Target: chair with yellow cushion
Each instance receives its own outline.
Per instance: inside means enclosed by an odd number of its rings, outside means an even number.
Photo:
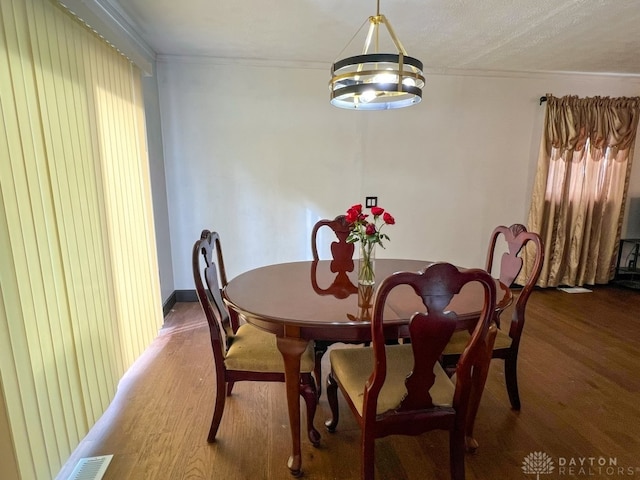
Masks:
[[[540,274],[544,257],[544,249],[539,235],[528,231],[523,224],[514,224],[509,227],[499,226],[494,229],[489,244],[487,256],[486,272],[494,271],[494,258],[498,264],[500,281],[505,285],[510,286],[515,302],[495,319],[499,328],[493,349],[489,353],[491,357],[504,360],[505,384],[512,408],[519,411],[521,407],[517,376],[517,362],[520,343],[525,321],[526,305]],[[456,333],[446,348],[442,358],[442,364],[448,372],[452,373],[469,336],[468,332],[462,331]],[[522,289],[513,284],[519,276],[524,263],[521,256],[527,243],[534,246],[532,266],[526,278],[520,280],[523,284]],[[469,406],[469,416],[467,420],[468,449],[471,453],[479,447],[473,437],[473,430],[480,402],[476,402]],[[506,245],[507,250],[498,261],[495,257],[500,237]],[[483,385],[488,375],[489,365],[485,371],[480,373]]]
[[[474,391],[474,373],[490,360],[485,352],[495,337],[495,326],[492,321],[496,300],[496,286],[490,275],[480,269],[461,271],[449,263],[436,263],[419,272],[398,272],[384,279],[380,284],[375,295],[371,327],[372,347],[334,349],[329,354],[331,370],[327,380],[327,395],[333,416],[325,424],[330,432],[335,431],[339,418],[337,390],[341,390],[361,429],[361,479],[374,479],[375,439],[391,435],[417,435],[430,430],[440,429],[449,431],[451,479],[459,480],[465,479],[465,431],[467,411],[472,393],[479,395],[483,392]],[[455,384],[439,364],[441,353],[457,328],[463,328],[449,305],[452,298],[468,282],[479,282],[484,291],[484,297],[477,309],[480,313],[474,330],[457,366]],[[383,313],[388,299],[396,287],[415,292],[421,299],[424,308],[412,315],[408,328],[411,344],[386,345],[383,329]]]
[[[499,226],[494,229],[490,239],[487,256],[486,271],[490,273],[494,270],[494,259],[500,237],[508,247],[499,260],[499,278],[502,283],[510,287],[515,300],[510,308],[502,312],[496,321],[499,327],[491,357],[505,360],[505,382],[511,405],[514,410],[520,410],[521,406],[517,378],[517,362],[520,343],[525,322],[525,313],[528,300],[539,277],[544,259],[544,249],[540,236],[536,233],[527,231],[526,227],[521,224],[514,224],[509,227]],[[445,350],[442,362],[445,368],[454,367],[469,336],[468,332],[458,332]],[[523,266],[523,260],[522,255],[527,244],[533,245],[534,250],[531,254],[533,259],[531,267],[528,272],[526,278],[518,279]],[[516,279],[523,284],[521,288],[515,285]],[[470,421],[472,425],[477,405],[472,413],[473,417]]]
[[[345,295],[341,298],[357,293],[357,287],[350,282],[347,276],[347,272],[353,271],[354,267],[353,255],[355,248],[354,243],[347,243],[346,240],[350,232],[351,226],[347,220],[345,215],[339,215],[332,219],[322,219],[316,222],[311,233],[311,245],[312,255],[314,262],[319,262],[318,243],[318,237],[321,229],[330,230],[334,233],[337,241],[332,241],[330,247],[332,258],[331,267],[331,271],[337,273],[337,279],[344,288],[341,290],[334,289],[337,295]],[[329,346],[335,342],[329,341],[315,341],[315,376],[318,383],[318,394],[321,394],[322,384],[322,374],[321,361]],[[312,271],[312,284],[315,279]]]
[[[200,239],[194,243],[192,260],[193,274],[197,296],[208,322],[216,380],[216,396],[213,417],[208,437],[208,442],[214,442],[224,409],[226,396],[230,395],[232,383],[242,381],[285,382],[283,357],[277,348],[275,335],[261,330],[248,323],[243,323],[234,330],[231,326],[229,313],[222,299],[217,270],[214,260],[214,250],[218,251],[218,258],[221,258],[220,247],[220,239],[218,233],[203,229]],[[312,424],[317,406],[317,392],[312,373],[314,368],[314,351],[311,343],[301,358],[300,394],[306,403],[308,436],[312,444],[318,445],[320,436]]]
[[[335,235],[338,241],[333,241],[330,247],[332,255],[332,259],[338,262],[350,264],[343,267],[346,270],[353,270],[353,256],[355,247],[353,243],[347,243],[346,240],[350,232],[351,226],[347,220],[345,215],[339,215],[333,219],[324,219],[317,221],[312,230],[311,237],[311,242],[312,256],[315,261],[319,260],[318,247],[318,235],[322,227],[328,227]]]

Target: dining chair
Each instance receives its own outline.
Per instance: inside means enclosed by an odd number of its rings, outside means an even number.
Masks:
[[[391,435],[417,435],[432,430],[445,430],[449,432],[450,463],[451,479],[459,480],[465,479],[465,433],[467,410],[472,395],[481,395],[481,391],[475,389],[475,372],[491,359],[484,353],[495,338],[496,327],[492,321],[496,302],[496,284],[488,273],[480,269],[461,270],[448,263],[435,263],[418,272],[398,272],[384,279],[375,293],[371,326],[372,340],[371,347],[334,349],[329,354],[331,370],[327,378],[327,396],[333,417],[324,423],[330,432],[335,432],[339,418],[337,391],[341,390],[361,429],[361,479],[373,479],[375,470],[375,439]],[[449,304],[453,296],[470,282],[478,282],[484,290],[484,301],[478,306],[479,316],[467,345],[457,364],[455,383],[438,363],[442,352],[457,328],[462,328]],[[397,287],[402,287],[405,295],[421,297],[423,308],[412,315],[408,328],[411,344],[386,345],[383,328],[383,316],[388,300]]]
[[[218,262],[222,263],[221,247],[219,234],[205,229],[201,234],[201,238],[193,245],[192,264],[196,293],[208,323],[212,348],[216,382],[216,393],[213,417],[207,440],[214,443],[224,409],[226,396],[230,395],[234,383],[240,381],[285,382],[283,358],[277,347],[275,335],[261,330],[246,322],[239,325],[235,331],[231,328],[229,312],[222,298],[218,277],[219,273],[214,260],[214,250],[216,250]],[[320,437],[313,424],[317,403],[316,385],[312,374],[314,367],[314,355],[313,348],[310,344],[301,358],[300,394],[306,403],[308,437],[312,444],[318,446]]]
[[[354,244],[346,241],[350,231],[350,224],[347,220],[345,214],[336,216],[334,219],[322,219],[316,222],[311,233],[311,244],[312,256],[314,261],[319,261],[318,246],[318,239],[321,228],[326,227],[332,231],[337,239],[331,243],[330,248],[332,256],[332,271],[345,276],[347,272],[353,271],[354,267],[353,255],[355,250]],[[327,341],[315,341],[315,370],[314,374],[318,385],[317,391],[320,396],[322,389],[322,372],[321,361],[329,346],[335,342]],[[357,285],[355,289],[352,293],[357,293]]]
[[[330,247],[332,255],[332,259],[342,263],[344,269],[349,270],[353,270],[353,256],[355,248],[354,244],[346,241],[351,229],[351,225],[347,220],[345,215],[338,215],[333,220],[327,219],[320,220],[314,225],[311,235],[311,240],[312,256],[314,261],[319,260],[318,247],[318,234],[322,227],[327,227],[332,230],[337,238],[337,241],[332,242]],[[349,261],[351,267],[349,269]]]
[[[521,405],[518,387],[517,372],[518,353],[525,321],[526,305],[540,274],[544,258],[544,249],[540,236],[536,233],[527,231],[526,227],[520,223],[509,226],[497,226],[490,237],[485,270],[490,273],[494,270],[494,258],[496,254],[499,239],[502,238],[507,247],[499,261],[499,278],[502,283],[510,287],[515,301],[495,319],[499,328],[491,356],[504,361],[506,387],[513,410],[520,410]],[[443,366],[450,371],[453,370],[470,336],[469,332],[461,331],[455,333],[445,349],[442,360]],[[529,243],[535,247],[532,266],[525,279],[518,279],[523,266],[522,254]],[[467,431],[473,433],[473,426],[479,405],[471,405]],[[510,314],[511,318],[507,321],[500,321]],[[516,280],[523,282],[521,287],[515,284]],[[474,450],[478,445],[470,445],[470,450]]]
[[[351,226],[347,220],[345,215],[338,215],[334,220],[324,219],[317,221],[312,230],[311,237],[311,245],[313,261],[311,271],[311,280],[314,291],[320,295],[333,295],[339,298],[346,298],[351,295],[358,292],[358,286],[354,284],[348,277],[348,273],[354,270],[354,265],[353,256],[355,249],[354,243],[347,243],[347,238],[350,232]],[[318,285],[316,272],[319,260],[318,247],[318,235],[322,227],[327,227],[334,233],[337,240],[332,242],[330,246],[332,257],[329,268],[332,273],[336,273],[336,277],[329,287],[323,288]]]
[[[220,291],[225,288],[228,282],[220,238],[217,233],[213,232],[211,238],[212,248],[216,253],[218,271]],[[235,334],[237,331],[241,322],[238,313],[232,310],[228,310],[229,318],[229,322],[223,325],[227,334]],[[228,393],[230,394],[233,384],[230,384]]]

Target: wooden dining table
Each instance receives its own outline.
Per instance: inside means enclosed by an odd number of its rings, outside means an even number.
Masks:
[[[371,327],[370,318],[375,286],[360,286],[357,281],[357,269],[352,261],[342,264],[330,260],[283,263],[265,266],[240,274],[229,282],[223,290],[223,297],[228,307],[239,313],[247,322],[276,335],[278,348],[283,357],[285,368],[285,385],[292,444],[292,450],[287,465],[294,477],[302,473],[299,392],[300,360],[310,341],[352,342],[365,342],[371,340]],[[390,339],[407,337],[407,326],[412,313],[425,308],[409,286],[399,286],[388,297],[384,314],[385,336]],[[478,317],[484,300],[482,287],[473,281],[451,300],[450,308],[458,314],[458,321],[471,325]],[[375,259],[375,274],[378,281],[398,271],[420,271],[430,265],[431,261],[399,259]],[[497,313],[508,306],[512,300],[510,289],[497,280]]]

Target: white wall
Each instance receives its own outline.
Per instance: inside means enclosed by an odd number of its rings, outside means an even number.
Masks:
[[[144,76],[142,80],[143,86],[147,135],[147,144],[153,204],[155,236],[158,255],[158,269],[161,291],[161,299],[165,302],[174,291],[173,266],[171,260],[171,250],[165,175],[160,108],[157,81],[157,75],[152,76]]]
[[[483,266],[488,236],[496,224],[526,223],[544,113],[538,99],[545,94],[591,96],[639,96],[640,78],[575,75],[428,75],[422,104],[407,109],[378,112],[356,112],[337,109],[328,103],[329,70],[224,63],[211,59],[161,57],[157,65],[164,141],[168,204],[175,289],[193,289],[190,251],[202,228],[214,228],[221,234],[229,277],[265,264],[310,259],[310,231],[316,220],[341,214],[353,203],[363,202],[366,195],[378,195],[380,204],[396,217],[397,224],[387,230],[392,240],[377,256],[449,261],[466,266]],[[640,192],[640,167],[636,165],[630,190]]]

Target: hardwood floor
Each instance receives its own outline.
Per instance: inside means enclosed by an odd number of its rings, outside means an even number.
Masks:
[[[530,299],[520,355],[519,374],[522,411],[511,411],[505,387],[502,362],[494,359],[476,423],[475,435],[481,445],[477,453],[467,456],[467,479],[537,479],[536,474],[523,471],[523,459],[535,451],[549,456],[555,467],[551,473],[539,472],[540,480],[640,478],[640,291],[611,287],[595,287],[591,293],[569,294],[554,289],[536,290]],[[207,327],[198,303],[180,303],[170,313],[158,338],[122,380],[115,401],[59,473],[58,480],[66,480],[80,457],[108,454],[115,455],[103,479],[109,480],[220,479],[291,479],[286,466],[290,442],[283,384],[238,383],[229,397],[215,445],[206,442],[213,404],[212,359]],[[392,436],[376,441],[376,479],[449,479],[447,434],[434,432],[415,437]],[[359,430],[346,405],[341,404],[341,417],[336,434],[329,434],[322,426],[330,411],[323,394],[316,416],[316,425],[322,434],[321,447],[313,448],[303,435],[303,459],[304,479],[359,479]],[[325,355],[323,372],[330,370]]]

